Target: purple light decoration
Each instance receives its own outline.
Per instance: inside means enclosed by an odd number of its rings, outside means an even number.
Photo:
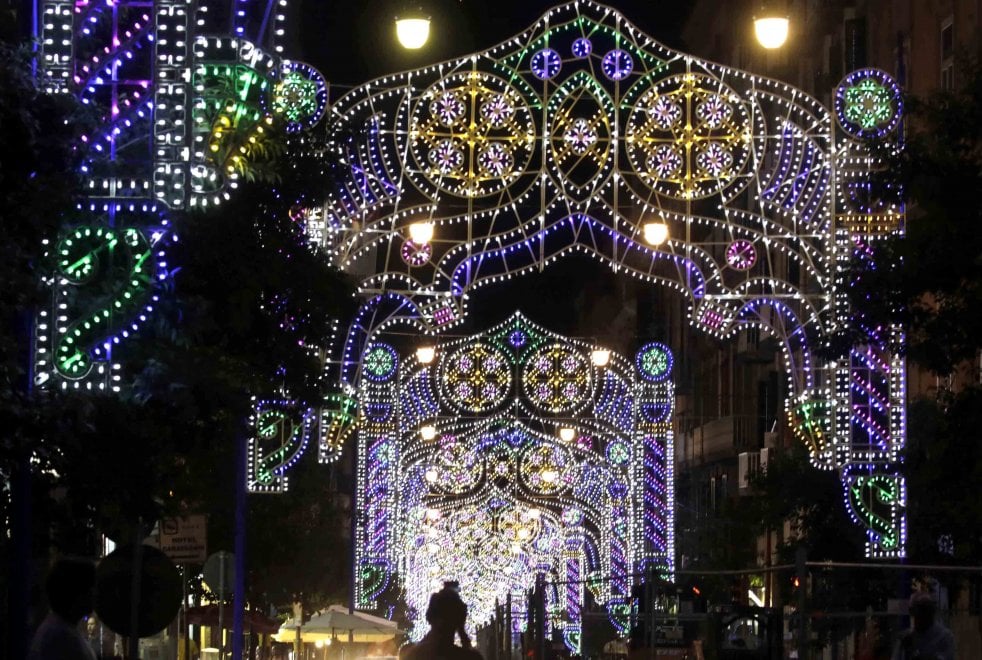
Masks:
[[[663,262],[674,267],[673,279],[660,275],[651,275],[656,279],[678,282],[689,289],[694,299],[702,298],[705,292],[706,278],[695,263],[684,257],[644,246],[616,230],[584,214],[573,214],[550,224],[526,239],[517,236],[509,242],[501,241],[500,247],[470,256],[455,267],[451,276],[451,289],[457,296],[481,281],[529,269],[539,262],[540,250],[544,250],[544,258],[549,259],[562,253],[571,246],[582,245],[611,263],[630,263],[629,259],[636,258],[638,264],[647,264],[649,272],[654,270],[657,263]],[[592,235],[601,233],[612,239],[611,243],[603,242],[592,242]]]

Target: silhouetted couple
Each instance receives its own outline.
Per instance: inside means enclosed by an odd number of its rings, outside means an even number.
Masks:
[[[431,595],[425,617],[430,626],[430,631],[416,644],[405,648],[401,656],[404,660],[482,660],[481,654],[472,648],[470,639],[465,630],[467,607],[460,597],[456,582],[445,582],[442,590]],[[455,636],[460,638],[460,647],[455,644]]]

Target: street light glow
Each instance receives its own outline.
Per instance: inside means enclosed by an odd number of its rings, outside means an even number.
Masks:
[[[754,24],[756,37],[761,46],[766,49],[777,49],[784,45],[787,39],[789,31],[789,19],[785,16],[770,15],[756,18]]]
[[[396,18],[396,25],[397,38],[402,46],[407,49],[414,50],[420,49],[428,40],[430,28],[430,22],[429,18],[416,17],[410,18]]]
[[[668,226],[663,222],[649,222],[644,224],[643,229],[645,241],[651,245],[656,246],[661,245],[667,241],[669,234]]]
[[[411,240],[418,245],[423,245],[427,244],[432,240],[434,232],[433,224],[428,222],[415,222],[410,224],[408,229]]]

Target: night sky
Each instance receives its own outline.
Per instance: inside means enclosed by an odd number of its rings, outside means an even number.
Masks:
[[[426,0],[423,5],[432,18],[430,41],[421,50],[413,52],[402,49],[395,37],[394,18],[405,5],[399,0],[338,1],[334,0],[299,0],[295,22],[299,29],[298,39],[300,52],[288,47],[287,56],[306,61],[318,68],[333,85],[353,85],[384,75],[424,66],[488,48],[517,34],[533,23],[548,9],[561,3],[555,0]],[[679,46],[679,29],[691,3],[674,0],[617,0],[608,3],[641,29],[669,46]]]

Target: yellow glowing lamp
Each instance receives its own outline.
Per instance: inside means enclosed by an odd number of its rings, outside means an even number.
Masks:
[[[398,42],[405,48],[411,50],[415,50],[419,49],[425,45],[428,39],[430,31],[430,18],[416,15],[410,15],[395,19]]]
[[[412,241],[418,245],[423,245],[427,244],[432,240],[434,232],[433,224],[428,222],[415,222],[409,225],[409,234]]]
[[[767,12],[765,15],[755,18],[754,23],[755,33],[757,40],[762,47],[770,50],[779,48],[784,45],[787,40],[789,32],[789,20],[787,16],[777,14],[773,12]]]
[[[649,222],[644,224],[643,228],[644,238],[647,243],[654,246],[659,246],[665,243],[669,236],[669,229],[667,224],[663,222]]]

